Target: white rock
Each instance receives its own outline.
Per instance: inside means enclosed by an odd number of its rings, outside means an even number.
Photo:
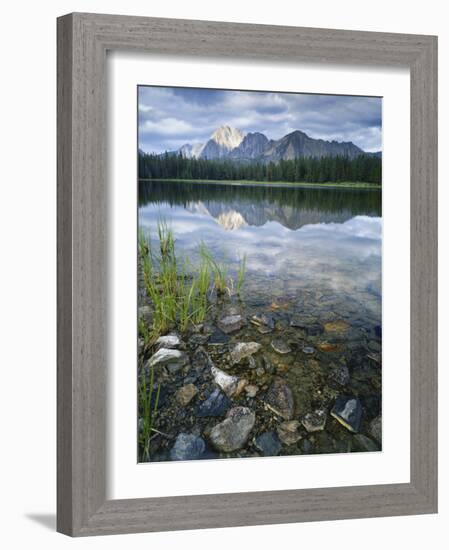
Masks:
[[[175,334],[170,334],[168,335],[162,336],[157,339],[156,344],[157,344],[159,348],[173,349],[178,348],[181,343],[181,341],[179,337]]]
[[[161,348],[150,358],[147,364],[148,367],[161,366],[165,366],[170,367],[170,371],[174,371],[188,363],[188,358],[186,354],[179,350],[173,349]]]
[[[232,396],[236,391],[238,386],[239,378],[235,376],[228,375],[225,372],[214,366],[211,367],[211,372],[215,382],[228,396]]]

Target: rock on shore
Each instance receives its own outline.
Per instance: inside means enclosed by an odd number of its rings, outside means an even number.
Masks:
[[[176,372],[186,365],[189,361],[187,354],[180,350],[164,348],[160,348],[147,362],[146,367],[165,366],[171,373]]]
[[[293,416],[294,412],[294,398],[291,390],[284,380],[276,378],[268,390],[266,397],[266,402],[273,411],[286,420],[290,420]]]
[[[242,448],[246,443],[250,433],[255,423],[255,413],[248,408],[239,406],[233,408],[229,411],[225,420],[218,424],[211,430],[209,438],[211,443],[216,450],[223,452],[232,452]]]
[[[170,460],[191,460],[200,459],[206,448],[205,443],[203,439],[192,434],[180,433],[177,437],[175,442],[170,452]]]

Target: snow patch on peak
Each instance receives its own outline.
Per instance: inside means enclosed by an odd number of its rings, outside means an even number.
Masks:
[[[215,130],[211,137],[212,140],[222,147],[229,150],[235,149],[237,147],[241,144],[245,136],[245,134],[238,129],[231,127],[227,125],[224,125],[219,128]]]

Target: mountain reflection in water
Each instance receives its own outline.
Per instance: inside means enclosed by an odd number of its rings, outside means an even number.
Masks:
[[[240,259],[245,253],[247,257],[247,276],[245,282],[245,300],[263,305],[271,303],[273,298],[286,296],[293,298],[302,290],[328,292],[360,299],[375,316],[380,318],[382,220],[381,215],[381,192],[374,190],[339,189],[314,189],[262,186],[169,182],[139,182],[139,226],[155,238],[157,222],[162,218],[173,228],[178,253],[193,263],[198,259],[198,246],[201,241],[219,258],[225,258],[235,270]]]

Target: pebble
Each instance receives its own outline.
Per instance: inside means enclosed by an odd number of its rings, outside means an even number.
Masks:
[[[250,318],[251,323],[257,326],[260,333],[265,334],[273,331],[275,327],[275,323],[274,318],[270,315],[264,313],[260,314],[257,314]]]
[[[280,339],[276,339],[271,342],[271,346],[273,350],[280,354],[286,354],[291,352],[292,351],[289,345],[284,341]]]
[[[189,383],[178,390],[175,397],[178,403],[183,406],[187,406],[193,398],[197,395],[198,391],[197,387],[193,383]]]
[[[320,409],[308,413],[303,417],[301,421],[305,429],[310,433],[319,431],[323,431],[326,425],[327,415],[325,410]]]
[[[232,364],[237,364],[243,359],[248,357],[258,352],[261,348],[261,344],[254,342],[243,342],[235,345],[230,354]]]
[[[282,422],[277,428],[277,433],[281,442],[287,445],[291,445],[297,443],[302,437],[298,430],[300,425],[299,421],[294,420]]]
[[[303,348],[302,352],[309,355],[315,353],[315,349],[314,348],[310,346],[307,346]]]
[[[250,384],[245,387],[245,391],[248,397],[253,398],[256,396],[259,390],[258,386]]]

